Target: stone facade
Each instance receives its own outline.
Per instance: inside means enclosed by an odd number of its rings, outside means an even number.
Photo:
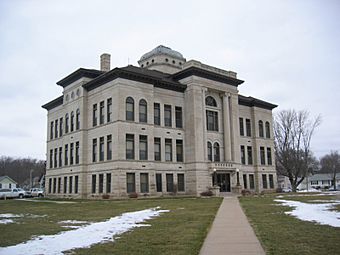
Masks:
[[[110,70],[110,56],[106,54],[101,55],[101,70],[80,68],[57,83],[63,87],[63,95],[43,106],[48,111],[46,192],[49,196],[91,198],[98,198],[106,194],[112,197],[125,197],[134,192],[146,196],[155,196],[175,194],[197,195],[218,184],[221,192],[238,192],[244,188],[256,192],[277,188],[274,154],[272,123],[272,109],[277,106],[251,97],[245,97],[238,94],[238,86],[244,82],[238,79],[235,72],[222,70],[193,60],[187,61],[180,53],[163,46],[158,47],[142,56],[138,62],[141,67],[129,66]]]

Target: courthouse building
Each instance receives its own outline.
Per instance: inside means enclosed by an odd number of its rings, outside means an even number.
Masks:
[[[238,192],[243,189],[257,192],[277,188],[272,127],[272,110],[276,105],[251,97],[242,96],[238,92],[238,88],[244,81],[237,78],[237,73],[207,65],[195,60],[186,61],[182,54],[164,46],[159,46],[142,56],[138,62],[139,67],[131,65],[125,67],[110,69],[110,54],[102,54],[100,60],[100,70],[80,68],[56,83],[64,89],[62,95],[42,106],[48,111],[46,195],[60,197],[99,198],[106,194],[112,197],[124,197],[136,192],[141,196],[182,195],[198,195],[214,186],[219,186],[220,192]]]

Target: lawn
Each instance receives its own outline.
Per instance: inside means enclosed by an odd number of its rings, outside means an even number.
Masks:
[[[321,225],[314,222],[303,221],[284,213],[292,210],[292,208],[283,206],[279,203],[274,201],[274,199],[281,199],[295,201],[300,201],[306,203],[322,203],[321,200],[327,201],[336,199],[336,196],[319,196],[310,194],[296,195],[287,194],[289,195],[282,195],[277,198],[277,195],[268,195],[256,197],[243,197],[239,199],[244,211],[253,227],[265,250],[267,255],[273,254],[288,255],[304,255],[316,254],[320,255],[327,254],[339,254],[340,248],[340,228],[326,225]],[[335,210],[340,208],[337,206]]]
[[[92,246],[91,248],[83,249],[77,249],[75,254],[179,254],[198,254],[216,213],[222,200],[219,198],[162,198],[158,199],[136,199],[113,201],[102,201],[74,200],[75,203],[60,204],[48,202],[32,202],[20,200],[12,200],[0,201],[0,214],[11,213],[25,216],[15,219],[15,223],[9,224],[0,224],[0,247],[13,245],[24,242],[30,239],[34,236],[47,235],[52,235],[66,230],[57,222],[68,220],[73,220],[93,222],[100,222],[119,215],[125,212],[129,212],[142,210],[159,206],[163,209],[170,210],[170,211],[148,221],[146,223],[152,226],[136,228],[129,232],[123,234],[113,242],[109,242]]]

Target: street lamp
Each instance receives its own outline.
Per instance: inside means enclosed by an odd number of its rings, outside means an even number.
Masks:
[[[216,184],[216,168],[214,168],[213,171],[213,186],[217,185]]]
[[[237,186],[240,186],[239,175],[239,170],[237,167],[236,171],[237,177]]]

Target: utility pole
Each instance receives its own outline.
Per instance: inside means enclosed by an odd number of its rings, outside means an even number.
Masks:
[[[35,169],[31,169],[30,172],[30,189],[32,189],[33,183],[32,176],[33,178],[32,174],[34,170]]]

